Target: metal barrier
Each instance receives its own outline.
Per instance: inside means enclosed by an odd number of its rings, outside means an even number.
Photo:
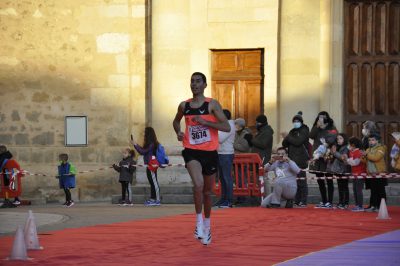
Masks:
[[[263,193],[260,183],[259,178],[261,176],[263,176],[262,160],[258,154],[254,153],[244,153],[242,154],[235,154],[232,170],[233,182],[234,183],[233,192],[234,196],[255,196],[260,197]],[[214,192],[217,196],[221,196],[221,183],[220,178],[213,188]]]
[[[2,173],[2,175],[0,175],[0,198],[8,199],[9,198],[18,197],[20,196],[22,192],[21,179],[23,175],[21,171],[20,166],[16,161],[11,159],[7,161],[7,162],[3,168]]]

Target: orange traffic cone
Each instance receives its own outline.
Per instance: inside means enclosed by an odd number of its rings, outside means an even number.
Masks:
[[[19,226],[17,229],[15,236],[11,253],[10,257],[8,257],[8,260],[28,260],[26,245],[24,239],[23,231],[21,227]]]
[[[383,198],[382,197],[381,202],[378,215],[376,219],[392,219],[389,216],[387,208],[385,199]]]
[[[29,213],[28,218],[25,225],[24,236],[26,246],[28,250],[40,250],[44,248],[40,246],[38,237],[37,232],[37,230],[34,217],[32,212],[30,209]]]

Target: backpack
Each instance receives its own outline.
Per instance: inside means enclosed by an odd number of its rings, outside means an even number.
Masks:
[[[160,144],[159,144],[157,149],[156,152],[156,158],[159,163],[161,168],[165,168],[166,167],[161,165],[168,164],[169,164],[169,159],[167,155],[166,154],[164,147]]]

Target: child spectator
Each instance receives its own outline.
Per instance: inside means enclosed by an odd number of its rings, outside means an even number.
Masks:
[[[394,139],[395,142],[393,146],[392,147],[390,155],[391,160],[391,164],[392,168],[396,171],[400,171],[400,132],[394,132],[391,134]]]
[[[8,160],[12,159],[13,157],[13,156],[10,151],[8,151],[7,147],[4,145],[0,145],[0,173],[2,173]],[[7,186],[9,181],[7,175],[4,174],[0,177],[3,178],[3,184]],[[15,197],[13,202],[11,203],[16,206],[20,205],[20,201],[18,197]],[[9,207],[13,207],[8,200],[7,200],[6,204],[3,204],[4,207],[8,206]]]
[[[60,188],[64,190],[66,198],[66,202],[63,204],[67,207],[72,207],[74,204],[74,202],[71,195],[70,189],[75,188],[76,184],[75,176],[76,174],[76,169],[74,165],[72,163],[68,162],[68,154],[60,154],[59,156],[60,164],[58,167],[58,174],[57,178],[59,179],[59,184]]]
[[[386,171],[386,165],[385,161],[386,147],[379,142],[381,137],[377,134],[373,134],[369,136],[369,147],[366,151],[366,154],[364,158],[365,162],[367,165],[367,173],[372,175],[384,172]],[[370,179],[371,198],[370,201],[372,206],[364,211],[371,212],[376,212],[379,210],[380,204],[382,198],[386,199],[386,194],[385,187],[387,184],[387,180],[383,178],[376,178],[374,177]]]
[[[121,206],[133,206],[132,199],[131,186],[133,178],[133,174],[136,169],[135,166],[136,162],[134,159],[135,155],[135,151],[129,148],[124,149],[122,154],[123,158],[118,165],[113,164],[113,168],[119,173],[119,181],[121,184],[122,197],[118,204]],[[128,194],[128,199],[126,199],[126,194]]]
[[[363,145],[361,140],[355,137],[351,137],[349,140],[349,154],[347,162],[351,167],[351,173],[356,177],[353,181],[353,192],[354,196],[355,206],[352,210],[354,212],[364,212],[363,203],[363,196],[364,178],[358,178],[359,175],[366,172],[366,168],[365,164],[361,160],[363,153],[361,149]]]
[[[328,171],[332,172],[333,174],[337,176],[338,189],[339,193],[339,202],[337,206],[338,209],[347,209],[349,204],[349,193],[348,180],[344,174],[351,172],[347,163],[348,153],[349,151],[347,146],[348,142],[346,134],[341,133],[337,135],[336,142],[331,148],[331,152],[333,159],[328,167]]]
[[[160,144],[157,139],[155,131],[152,127],[146,127],[144,133],[144,137],[143,146],[140,146],[136,141],[132,139],[131,143],[138,152],[140,154],[143,156],[144,163],[148,165],[152,159],[153,156],[157,156],[157,151]],[[157,177],[157,171],[156,167],[152,172],[149,168],[146,168],[146,173],[151,189],[151,194],[150,199],[145,202],[145,206],[161,206],[160,197],[160,189]]]

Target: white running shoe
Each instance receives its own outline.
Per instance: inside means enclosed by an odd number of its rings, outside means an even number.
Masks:
[[[199,223],[198,223],[195,229],[194,234],[195,239],[198,239],[199,240],[204,238],[204,228],[203,224]]]
[[[202,244],[205,245],[209,245],[211,242],[212,238],[211,233],[211,229],[209,228],[204,228],[204,236],[201,240]]]

